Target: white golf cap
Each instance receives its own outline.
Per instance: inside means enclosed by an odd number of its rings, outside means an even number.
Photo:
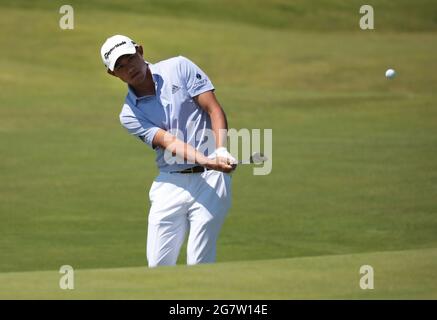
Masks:
[[[121,35],[114,35],[107,39],[101,48],[101,55],[103,62],[107,69],[113,71],[116,62],[119,57],[126,54],[134,54],[136,51],[136,43],[131,39],[125,36]]]

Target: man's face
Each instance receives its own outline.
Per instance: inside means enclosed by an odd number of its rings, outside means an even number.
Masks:
[[[147,66],[142,57],[141,50],[140,48],[137,48],[137,52],[134,54],[129,54],[121,56],[118,58],[114,67],[113,75],[119,77],[123,81],[129,84],[134,86],[140,84],[145,81],[146,77],[147,70]]]

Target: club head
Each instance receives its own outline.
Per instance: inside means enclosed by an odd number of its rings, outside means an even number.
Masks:
[[[260,164],[268,160],[268,159],[263,153],[257,152],[255,153],[253,153],[248,160],[240,161],[239,160],[237,164]]]
[[[256,164],[260,164],[268,160],[268,159],[263,153],[257,152],[253,154],[250,159],[250,162]]]

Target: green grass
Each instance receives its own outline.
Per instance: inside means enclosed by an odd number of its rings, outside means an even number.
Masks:
[[[294,263],[298,257],[314,257],[315,269],[322,260],[314,256],[369,254],[373,252],[415,250],[431,259],[435,254],[423,249],[437,247],[437,116],[435,88],[437,84],[436,6],[433,1],[374,1],[376,30],[359,31],[359,1],[238,1],[189,1],[184,6],[177,2],[72,1],[76,17],[74,31],[61,31],[58,26],[60,1],[26,1],[0,2],[0,36],[7,49],[0,52],[0,272],[57,270],[61,265],[70,264],[78,270],[87,269],[126,268],[138,273],[145,264],[145,241],[149,186],[157,173],[152,152],[127,135],[117,120],[126,89],[124,85],[106,74],[99,56],[99,48],[107,36],[118,33],[129,35],[144,45],[146,59],[153,62],[181,54],[193,60],[207,72],[215,85],[217,96],[225,109],[231,128],[273,128],[273,172],[267,176],[253,176],[250,167],[240,167],[233,177],[233,206],[222,231],[218,246],[218,261],[236,270],[252,263],[232,261],[275,259],[254,264]],[[419,266],[411,272],[410,289],[400,288],[393,297],[435,297],[435,287],[421,290],[422,272]],[[384,79],[384,72],[390,66],[398,71],[398,77],[391,81]],[[282,297],[298,296],[299,290],[294,289]],[[12,274],[5,272],[0,290]],[[362,297],[346,290],[343,296]],[[178,263],[185,263],[184,248]],[[206,273],[215,266],[203,266]]]
[[[102,11],[110,13],[115,17],[122,12],[137,15],[148,16],[166,16],[178,19],[192,19],[200,21],[210,21],[218,25],[236,22],[265,28],[324,31],[355,30],[359,28],[360,7],[364,4],[372,5],[375,11],[377,28],[383,31],[422,31],[437,30],[437,7],[434,0],[422,0],[413,2],[406,0],[372,0],[364,3],[359,0],[315,0],[310,2],[303,0],[205,0],[186,0],[182,1],[168,0],[131,0],[127,3],[121,0],[96,0],[92,1],[80,0],[72,0],[68,2],[80,14],[87,11]],[[52,10],[55,15],[60,7],[66,3],[61,0],[46,1],[42,0],[17,0],[2,4],[2,6],[19,8]]]
[[[211,265],[165,267],[154,269],[148,269],[144,267],[128,268],[74,270],[74,290],[60,290],[59,283],[62,276],[58,271],[47,271],[4,273],[0,274],[0,299],[6,299],[159,299],[255,299],[259,300],[280,299],[410,299],[437,299],[437,284],[433,279],[437,265],[437,249],[406,251],[299,258],[256,261],[220,263]],[[373,289],[361,290],[360,279],[365,275],[359,273],[362,265],[370,265],[373,269]]]

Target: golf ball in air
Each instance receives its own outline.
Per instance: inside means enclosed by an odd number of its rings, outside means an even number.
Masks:
[[[395,77],[396,73],[397,72],[393,69],[388,69],[385,74],[385,76],[389,79],[391,79]]]

